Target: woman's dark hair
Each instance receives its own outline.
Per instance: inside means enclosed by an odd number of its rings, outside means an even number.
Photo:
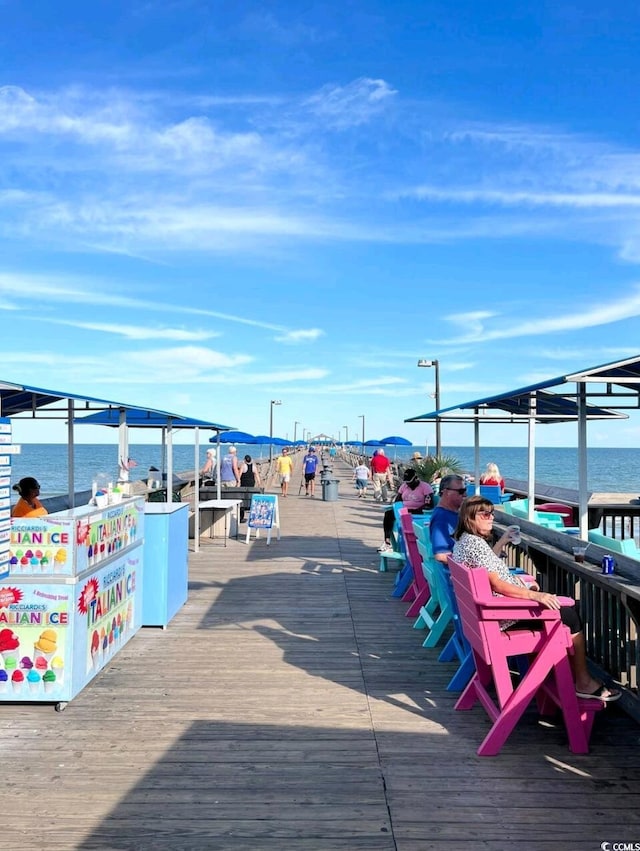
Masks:
[[[463,533],[478,535],[475,521],[478,513],[484,511],[494,510],[494,506],[492,502],[484,497],[480,496],[475,496],[464,499],[459,510],[457,527],[453,535],[455,540],[459,540]]]
[[[12,489],[18,492],[23,497],[30,492],[39,488],[39,483],[34,477],[23,477],[18,483],[14,484]]]
[[[415,470],[411,469],[406,469],[403,475],[403,480],[413,491],[419,486],[420,482]]]
[[[248,454],[247,453],[244,457],[244,459],[247,464],[251,463],[252,459],[250,455]]]

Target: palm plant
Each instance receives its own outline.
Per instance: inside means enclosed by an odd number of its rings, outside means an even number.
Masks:
[[[451,455],[443,455],[437,456],[429,455],[421,460],[416,460],[412,464],[419,478],[424,481],[430,483],[435,479],[439,479],[448,474],[457,474],[463,472],[460,461],[455,457]]]

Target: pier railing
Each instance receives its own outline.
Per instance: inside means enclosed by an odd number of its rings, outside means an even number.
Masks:
[[[607,551],[591,543],[588,547],[584,563],[576,563],[571,548],[576,545],[576,538],[565,533],[542,528],[536,524],[519,519],[523,542],[512,555],[512,562],[520,565],[537,577],[543,590],[574,597],[583,620],[588,657],[602,673],[611,677],[624,687],[622,707],[640,722],[640,703],[638,666],[640,662],[640,561],[616,554],[616,572],[612,575],[603,575],[600,568],[601,558]],[[497,512],[496,516],[505,527],[513,520],[507,515]]]

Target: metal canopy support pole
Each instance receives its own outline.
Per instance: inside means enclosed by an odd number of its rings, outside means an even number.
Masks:
[[[216,446],[217,444],[216,467],[217,474],[216,477],[216,491],[217,499],[220,500],[221,498],[221,482],[220,478],[221,462],[221,453],[220,430],[217,433],[217,439]]]
[[[70,510],[75,507],[75,471],[74,448],[74,400],[68,399],[68,422],[67,426],[68,432],[68,501]]]
[[[530,400],[528,426],[528,517],[529,521],[533,522],[534,516],[535,492],[535,432],[537,405],[536,392],[530,394]]]
[[[169,416],[166,435],[167,463],[167,480],[166,501],[170,504],[173,500],[173,458],[172,435],[172,418]]]
[[[480,484],[479,480],[480,474],[480,442],[479,419],[479,412],[477,407],[474,410],[475,415],[474,422],[474,472],[475,494],[479,494],[479,490]]]
[[[578,415],[578,489],[580,538],[588,541],[588,496],[587,489],[588,485],[587,478],[587,430],[586,407],[586,387],[584,383],[580,383],[577,387]]]
[[[166,428],[164,425],[161,430],[161,479],[166,472]]]
[[[124,482],[129,482],[128,463],[129,456],[128,437],[128,429],[125,409],[119,408],[119,415],[118,438],[119,468],[119,478]]]
[[[199,511],[200,468],[199,467],[199,429],[197,426],[194,430],[194,485],[195,489],[194,498],[194,552],[198,553],[199,549],[200,522]]]

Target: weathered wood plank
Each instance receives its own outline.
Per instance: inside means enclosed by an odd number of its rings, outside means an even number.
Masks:
[[[540,724],[534,711],[527,714],[497,758],[480,760],[475,752],[489,725],[482,710],[454,713],[455,695],[444,691],[455,667],[437,663],[438,651],[422,649],[423,636],[403,614],[407,605],[390,597],[395,575],[377,573],[382,514],[379,507],[358,500],[349,493],[336,504],[291,497],[281,502],[283,540],[208,546],[190,556],[190,599],[166,630],[143,629],[86,690],[58,715],[49,705],[0,705],[0,749],[6,795],[16,819],[5,819],[0,847],[28,851],[129,851],[277,851],[416,851],[475,848],[499,851],[512,845],[521,851],[598,848],[601,841],[638,841],[640,826],[640,729],[613,706],[596,719],[591,755],[571,755],[561,723]]]

